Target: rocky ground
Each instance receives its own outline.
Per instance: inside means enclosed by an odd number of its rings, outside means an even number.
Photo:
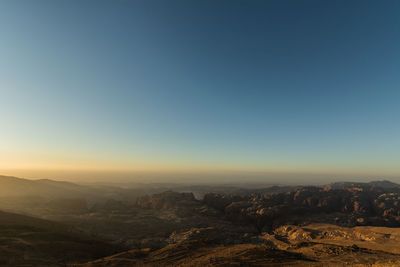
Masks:
[[[273,233],[264,233],[250,238],[245,242],[237,244],[223,244],[227,235],[215,228],[199,228],[177,234],[172,234],[169,239],[170,244],[160,249],[153,250],[149,249],[135,249],[104,258],[81,265],[72,266],[399,266],[400,262],[400,229],[395,229],[383,227],[363,227],[349,228],[324,224],[312,224],[303,227],[287,225],[275,229]]]
[[[399,186],[385,182],[376,182],[367,184],[342,183],[329,185],[324,187],[305,187],[283,192],[258,192],[240,196],[236,195],[216,193],[205,194],[203,200],[197,200],[192,193],[180,193],[169,191],[163,193],[137,198],[134,207],[154,213],[150,216],[169,221],[173,232],[167,236],[168,231],[163,231],[163,236],[158,236],[152,240],[147,239],[138,246],[122,253],[87,263],[83,266],[230,266],[340,266],[347,265],[358,266],[400,266],[400,228],[388,228],[399,226]],[[148,231],[156,233],[156,229]]]
[[[104,189],[99,193],[85,187],[84,192],[92,192],[89,198],[84,199],[79,186],[46,181],[46,185],[62,190],[67,187],[60,199],[42,195],[16,196],[4,196],[1,205],[24,212],[27,216],[0,214],[2,229],[0,233],[0,262],[2,266],[80,266],[272,266],[400,266],[400,195],[400,185],[385,181],[366,183],[337,183],[319,187],[314,186],[300,187],[272,187],[252,189],[238,189],[219,187],[187,187],[183,190],[169,190],[161,192],[156,188],[150,190],[158,193],[141,194],[139,189],[134,190],[136,197],[132,197],[125,188],[118,195],[118,188]],[[67,198],[73,188],[73,198]],[[53,224],[61,228],[53,229]],[[8,177],[7,182],[15,181]],[[18,184],[24,182],[17,179]],[[13,202],[14,206],[6,205]]]

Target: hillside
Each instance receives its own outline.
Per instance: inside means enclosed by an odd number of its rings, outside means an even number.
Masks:
[[[82,262],[111,254],[117,251],[115,247],[103,241],[90,237],[79,232],[66,225],[22,215],[4,212],[0,211],[0,266],[65,266],[66,263],[77,262]]]
[[[32,180],[8,176],[0,176],[0,197],[13,197],[30,196],[53,197],[72,197],[81,196],[84,194],[92,194],[93,190],[92,188],[67,182],[59,181],[55,181],[46,179]]]

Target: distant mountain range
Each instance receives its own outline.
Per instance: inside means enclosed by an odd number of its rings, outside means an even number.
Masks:
[[[399,188],[400,186],[400,185],[392,182],[390,181],[385,180],[381,181],[372,181],[367,183],[355,182],[336,182],[325,186],[326,188],[337,189],[342,189],[354,187],[358,187],[362,188],[369,187],[383,188],[386,189]]]
[[[14,177],[6,176],[0,176],[0,197],[21,196],[31,196],[54,197],[70,197],[79,196],[83,194],[90,194],[94,193],[94,189],[92,188],[68,182],[50,180],[48,179],[31,180]]]

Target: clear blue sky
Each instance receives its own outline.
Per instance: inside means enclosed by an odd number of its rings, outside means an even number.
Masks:
[[[33,168],[176,170],[315,171],[345,173],[362,173],[400,174],[400,1],[157,1],[97,0],[61,1],[53,0],[41,1],[5,0],[0,2],[0,169]]]

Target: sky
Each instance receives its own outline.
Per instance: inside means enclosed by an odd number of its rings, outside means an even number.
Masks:
[[[4,174],[23,174],[28,177],[45,175],[46,170],[56,177],[63,171],[73,172],[78,176],[84,172],[229,173],[240,173],[245,180],[245,173],[284,173],[297,174],[312,173],[400,177],[400,1],[320,1],[316,0],[232,1],[79,0],[74,1],[48,0],[5,0],[0,2],[0,172]]]

